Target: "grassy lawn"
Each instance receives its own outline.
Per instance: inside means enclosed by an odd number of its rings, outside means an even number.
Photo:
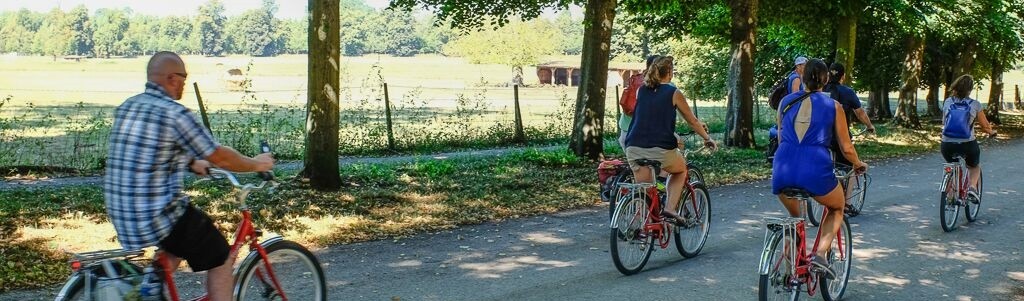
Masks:
[[[563,151],[540,151],[530,150],[493,158],[436,160],[401,164],[351,165],[342,167],[345,186],[340,192],[318,193],[306,189],[300,184],[287,181],[275,195],[254,194],[249,203],[260,227],[308,245],[321,247],[341,243],[390,238],[484,222],[542,214],[600,205],[597,195],[595,164],[581,161]],[[0,191],[0,239],[6,242],[0,249],[0,291],[43,286],[61,281],[68,271],[65,252],[78,252],[118,247],[112,226],[106,221],[101,188],[85,186],[50,189]],[[725,149],[713,154],[693,154],[690,159],[703,169],[711,187],[766,178],[771,173],[761,150]],[[857,138],[858,150],[869,164],[888,157],[933,152],[937,149],[937,127],[929,126],[921,130],[891,129],[881,126],[879,136]],[[213,216],[225,231],[237,220],[231,190],[222,183],[205,182],[187,185],[194,202]],[[1004,138],[1024,137],[1024,117],[1004,115],[1007,125],[1000,128]],[[616,146],[608,142],[607,153],[611,156],[622,156]]]

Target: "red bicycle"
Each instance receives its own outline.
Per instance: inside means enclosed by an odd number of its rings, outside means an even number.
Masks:
[[[852,234],[850,225],[845,217],[837,232],[836,238],[832,243],[827,256],[829,266],[835,273],[835,278],[828,279],[812,268],[810,257],[817,252],[817,243],[821,236],[820,230],[816,235],[813,248],[809,251],[806,246],[806,222],[804,218],[784,217],[765,217],[766,230],[764,243],[760,258],[758,300],[797,300],[801,292],[801,287],[806,285],[806,291],[811,298],[817,293],[819,288],[824,301],[840,300],[846,289],[852,265]],[[801,216],[807,213],[807,201],[814,202],[807,191],[796,189],[783,189],[782,194],[798,200],[801,208]],[[837,178],[844,181],[857,172],[852,170],[846,172],[836,170]],[[821,219],[829,210],[824,207]]]
[[[238,190],[237,197],[242,217],[235,234],[230,254],[237,257],[242,246],[249,246],[249,255],[234,269],[234,300],[326,300],[326,285],[323,271],[317,257],[300,244],[277,237],[258,242],[263,233],[260,229],[255,228],[246,199],[252,191],[276,186],[271,173],[261,173],[262,182],[258,185],[240,184],[234,174],[225,170],[211,168],[208,173],[211,179],[226,179]],[[152,269],[141,269],[139,262],[145,263],[143,250],[106,250],[73,255],[70,263],[73,272],[56,297],[56,301],[75,300],[140,300],[140,288],[144,279],[157,279],[162,287],[159,300],[181,301],[173,276],[174,268],[169,268],[169,258],[160,251],[151,263]],[[208,300],[208,296],[204,295],[191,300]]]
[[[695,166],[688,165],[687,181],[682,192],[677,215],[684,219],[680,227],[661,218],[660,214],[666,200],[663,183],[640,183],[622,182],[618,183],[618,195],[610,204],[613,208],[610,224],[611,230],[610,240],[613,263],[620,272],[628,276],[637,273],[646,265],[654,248],[655,242],[663,249],[668,247],[670,240],[674,239],[677,249],[682,256],[690,258],[698,255],[706,242],[710,227],[710,208],[709,195],[699,171]],[[650,166],[651,178],[655,180],[660,168],[660,162],[649,160],[638,160],[639,166]]]

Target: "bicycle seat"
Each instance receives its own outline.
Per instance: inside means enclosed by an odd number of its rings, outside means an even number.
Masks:
[[[785,188],[781,190],[781,194],[782,194],[789,197],[796,198],[810,198],[811,194],[807,191],[805,189],[795,188]]]

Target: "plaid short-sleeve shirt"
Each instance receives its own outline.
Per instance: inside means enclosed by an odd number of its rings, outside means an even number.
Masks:
[[[183,179],[189,163],[194,157],[204,158],[212,154],[218,145],[190,110],[169,97],[161,87],[149,81],[144,93],[129,98],[117,108],[109,140],[104,183],[104,195],[107,212],[115,228],[120,242],[125,249],[137,249],[155,245],[169,235],[175,223],[183,214],[189,200],[183,192]]]

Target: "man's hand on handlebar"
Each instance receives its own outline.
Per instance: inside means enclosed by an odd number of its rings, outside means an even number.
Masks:
[[[194,159],[191,163],[189,167],[193,173],[200,176],[204,176],[208,175],[208,171],[212,166],[209,161],[198,159]]]
[[[274,159],[272,153],[262,153],[252,158],[260,163],[256,170],[253,171],[260,172],[269,171],[273,169],[274,163]]]

